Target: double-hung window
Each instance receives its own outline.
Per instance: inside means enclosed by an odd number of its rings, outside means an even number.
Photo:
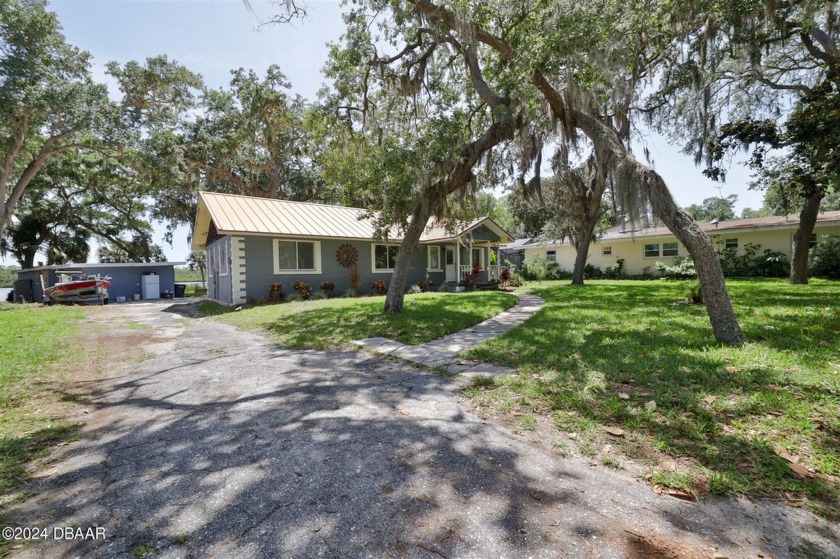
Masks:
[[[556,252],[555,250],[551,250],[546,252],[546,261],[549,262],[556,262]]]
[[[397,259],[399,245],[372,244],[372,272],[377,273],[392,272]]]
[[[442,271],[441,260],[441,247],[437,246],[428,246],[428,252],[427,269],[430,271]]]
[[[274,274],[308,273],[321,273],[320,241],[303,241],[283,239],[274,239],[273,246]]]
[[[729,238],[724,240],[724,248],[726,249],[730,249],[737,250],[739,245],[738,240],[737,238]]]
[[[612,247],[610,246],[605,246],[603,247],[602,248],[602,256],[605,256],[612,255]]]
[[[660,243],[653,243],[651,244],[644,244],[644,258],[655,258],[660,256]]]
[[[662,243],[662,256],[679,256],[678,243]]]

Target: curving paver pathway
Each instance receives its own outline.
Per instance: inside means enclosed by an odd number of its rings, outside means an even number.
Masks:
[[[544,299],[530,294],[513,293],[520,299],[513,307],[491,318],[466,329],[429,342],[417,345],[404,344],[384,337],[374,337],[353,342],[366,350],[375,353],[390,355],[428,367],[445,369],[447,373],[458,374],[467,379],[478,376],[489,377],[511,373],[514,369],[483,363],[458,359],[457,355],[476,346],[481,343],[499,336],[521,324],[541,309],[544,305]]]

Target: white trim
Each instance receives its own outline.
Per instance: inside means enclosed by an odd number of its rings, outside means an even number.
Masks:
[[[443,255],[444,251],[440,245],[427,245],[427,272],[439,272],[443,271],[442,262]],[[438,254],[438,267],[434,268],[430,267],[432,259],[431,258],[432,249],[436,249]]]
[[[399,247],[398,244],[375,242],[371,244],[371,273],[393,273],[394,269],[392,268],[384,269],[376,268],[376,258],[375,254],[376,246],[395,247]],[[387,251],[386,253],[386,259],[387,257]]]
[[[274,238],[272,242],[273,271],[275,275],[313,274],[321,274],[322,270],[321,263],[321,242],[317,240],[292,238],[282,237],[284,238]],[[280,269],[279,264],[279,242],[308,243],[313,244],[313,262],[315,267],[312,269]]]
[[[231,268],[232,300],[236,303],[241,304],[247,302],[246,283],[246,267],[245,262],[244,237],[231,237]]]

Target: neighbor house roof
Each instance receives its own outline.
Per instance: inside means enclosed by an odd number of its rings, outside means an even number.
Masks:
[[[799,216],[771,216],[767,217],[731,220],[716,222],[697,222],[703,231],[712,235],[722,233],[732,234],[740,232],[760,230],[789,229],[795,229],[799,223]],[[607,229],[599,240],[600,244],[627,239],[657,237],[669,237],[673,235],[667,227],[637,228],[632,223],[628,223],[623,226],[619,225]],[[840,224],[840,211],[831,211],[818,214],[817,226],[822,224],[829,225]],[[553,245],[569,244],[568,241],[536,241],[525,246],[530,247]]]
[[[374,221],[364,209],[341,206],[205,192],[200,192],[193,241],[193,249],[204,249],[212,222],[218,234],[245,234],[370,240],[375,238]],[[453,239],[459,235],[463,235],[483,225],[495,232],[504,242],[511,237],[499,226],[489,218],[481,218],[471,222],[456,224],[449,229],[439,222],[431,220],[421,237],[421,242],[433,242]],[[401,232],[396,231],[389,237],[395,241],[401,238]]]

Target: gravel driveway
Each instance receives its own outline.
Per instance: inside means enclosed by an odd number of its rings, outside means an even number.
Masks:
[[[466,413],[456,404],[457,382],[404,363],[354,352],[293,351],[274,346],[257,336],[214,323],[190,319],[161,304],[127,304],[98,310],[119,324],[147,324],[145,349],[155,355],[121,369],[82,400],[91,412],[80,439],[56,454],[29,490],[35,495],[16,509],[6,523],[20,526],[105,528],[105,540],[38,540],[12,550],[17,557],[355,557],[714,557],[797,557],[804,546],[820,546],[828,557],[840,557],[839,529],[799,509],[745,500],[690,503],[653,493],[642,480],[573,458],[561,458],[538,448],[518,436]]]

